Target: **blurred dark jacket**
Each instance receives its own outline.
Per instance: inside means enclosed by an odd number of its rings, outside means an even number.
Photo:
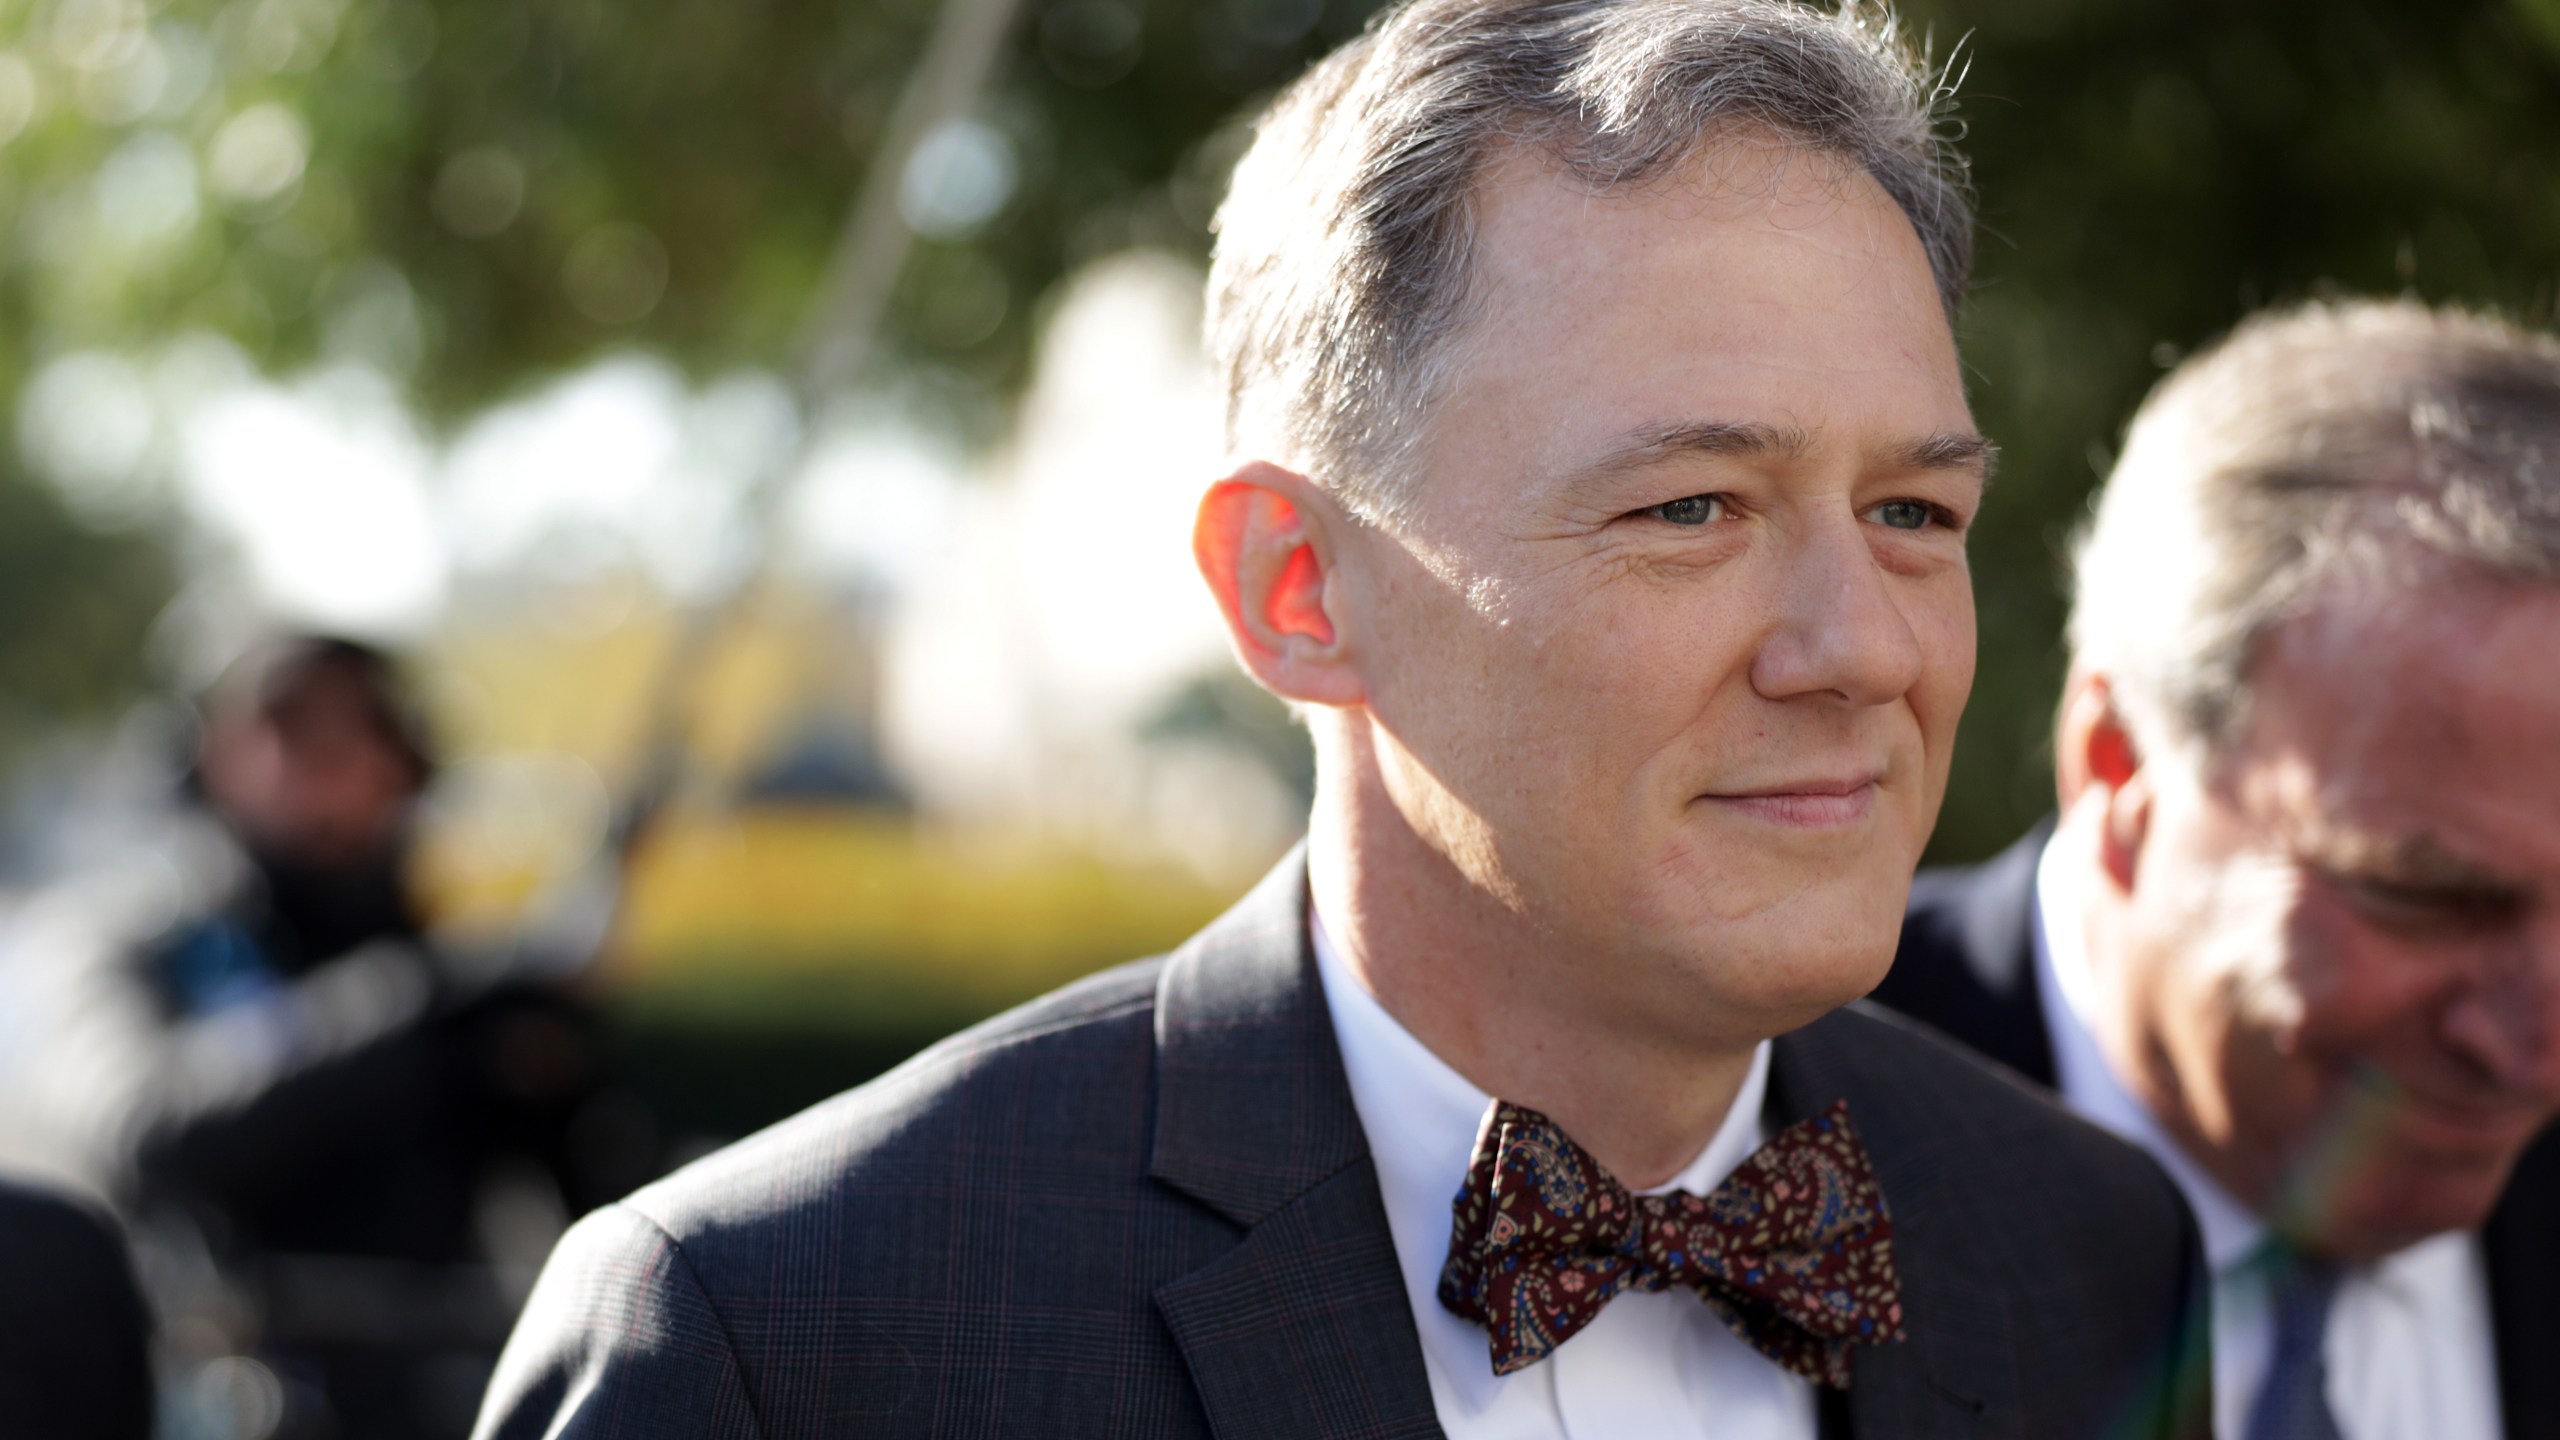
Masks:
[[[361,1436],[368,1440],[459,1440],[541,1248],[568,1217],[607,1198],[576,1161],[579,1111],[596,1093],[599,1046],[587,1009],[552,985],[498,980],[434,949],[405,896],[400,855],[315,875],[255,854],[202,809],[178,809],[127,848],[121,862],[40,891],[13,915],[0,951],[0,1154],[79,1180],[130,1215],[146,1252],[180,1257],[166,1269],[186,1283],[159,1301],[285,1379],[288,1436]],[[515,1217],[493,1231],[486,1215]]]
[[[2055,823],[2050,818],[2008,850],[1980,866],[1923,871],[1915,883],[1894,967],[1872,998],[2003,1064],[2048,1091],[2058,1082],[2038,984],[2036,870]],[[2550,1298],[2560,1294],[2560,1128],[2529,1147],[2483,1232],[2496,1337],[2499,1390],[2507,1433],[2516,1440],[2549,1440],[2560,1435],[2560,1320]]]
[[[152,1432],[153,1395],[148,1353],[149,1324],[120,1233],[109,1221],[84,1206],[39,1190],[0,1180],[0,1432],[14,1440],[145,1440]]]
[[[207,815],[182,811],[135,845],[125,864],[41,892],[13,920],[4,958],[22,1047],[8,1085],[32,1157],[126,1203],[180,1205],[208,1226],[216,1246],[437,1260],[457,1257],[468,1242],[469,1195],[446,1101],[448,1060],[426,1025],[439,999],[439,979],[399,887],[395,862],[322,880],[258,861]]]

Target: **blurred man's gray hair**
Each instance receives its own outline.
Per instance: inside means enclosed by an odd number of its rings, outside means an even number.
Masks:
[[[2077,592],[2070,630],[2075,671],[2107,675],[2122,716],[2143,745],[2224,747],[2245,724],[2250,664],[2264,636],[2287,620],[2343,601],[2392,606],[2453,580],[2560,583],[2560,341],[2487,316],[2402,301],[2318,304],[2254,319],[2162,381],[2141,408],[2076,554]]]
[[[1944,74],[1904,42],[1889,11],[1855,0],[1832,12],[1787,0],[1413,0],[1319,64],[1273,102],[1219,212],[1208,305],[1208,346],[1227,386],[1230,446],[1307,470],[1369,520],[1392,520],[1406,508],[1406,456],[1449,373],[1470,304],[1471,193],[1488,160],[1506,145],[1532,145],[1598,191],[1636,186],[1690,159],[1716,139],[1762,137],[1832,156],[1871,175],[1913,223],[1951,315],[1969,279],[1973,220],[1963,164],[1950,142]]]

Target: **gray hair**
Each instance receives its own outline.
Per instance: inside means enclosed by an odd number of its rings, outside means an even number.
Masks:
[[[2141,407],[2076,553],[2076,599],[2069,629],[2075,670],[2106,673],[2128,721],[2146,744],[2200,742],[2210,753],[2240,733],[2254,652],[2275,627],[2349,593],[2393,598],[2453,578],[2560,583],[2560,342],[2486,316],[2404,302],[2323,303],[2253,319],[2163,380]]]
[[[1632,187],[1695,155],[1716,134],[1752,130],[1843,159],[1870,174],[1915,226],[1951,316],[1970,277],[1973,220],[1965,170],[1948,133],[1952,86],[1904,43],[1889,11],[1855,0],[1830,13],[1788,0],[1414,0],[1386,15],[1283,92],[1263,118],[1218,214],[1207,316],[1209,351],[1227,386],[1229,444],[1278,447],[1273,457],[1310,469],[1368,519],[1391,520],[1408,504],[1399,475],[1449,368],[1450,341],[1469,313],[1472,190],[1486,159],[1507,143],[1538,146],[1595,188]]]

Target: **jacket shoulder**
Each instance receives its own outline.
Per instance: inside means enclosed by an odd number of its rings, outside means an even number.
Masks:
[[[2050,816],[2003,852],[1978,864],[1928,868],[1914,876],[1888,990],[1915,970],[1929,970],[1996,993],[2007,993],[2023,982],[2032,958],[2032,930],[2036,875],[2056,823]]]
[[[2000,1154],[2004,1165],[2081,1182],[2102,1179],[2104,1194],[2124,1190],[2144,1197],[2136,1203],[2156,1210],[2158,1200],[2179,1204],[2164,1172],[2136,1147],[2070,1112],[2049,1091],[1950,1040],[1926,1024],[1878,1004],[1862,1000],[1799,1032],[1833,1050],[1860,1108],[1879,1107],[1888,1125],[1925,1135],[1931,1148],[1943,1155]]]
[[[891,1168],[958,1163],[989,1135],[1012,1135],[1025,1142],[1012,1164],[1087,1141],[1098,1120],[1117,1129],[1118,1149],[1139,1141],[1153,1059],[1153,1013],[1162,957],[1152,957],[1089,976],[946,1038],[876,1079],[817,1104],[645,1186],[623,1202],[681,1243],[781,1218],[796,1206],[841,1204],[843,1191]]]
[[[2173,1276],[2197,1241],[2194,1221],[2174,1183],[2149,1154],[2065,1109],[2050,1093],[1901,1016],[1861,1002],[1799,1033],[1832,1052],[1826,1063],[1887,1183],[1898,1221],[1917,1220],[1944,1241],[1998,1262],[2025,1283],[2068,1274],[2106,1294],[2149,1290],[2164,1269]]]
[[[2039,1083],[2051,1084],[2054,1062],[2043,1018],[2036,969],[2036,873],[2053,826],[2047,820],[1998,857],[1977,866],[1923,871],[1914,881],[1893,965],[1870,998]]]
[[[1151,1310],[1153,1286],[1233,1242],[1225,1223],[1148,1182],[1159,960],[1098,974],[950,1038],[890,1072],[695,1163],[573,1226],[546,1267],[484,1410],[482,1437],[830,1433],[849,1415],[868,1416],[867,1434],[977,1433],[1007,1413],[1121,1414],[1138,1431],[1184,1400],[1179,1363]],[[1047,1359],[1014,1367],[1001,1387],[982,1383],[1006,1346]]]
[[[2209,1433],[2209,1292],[2196,1225],[2172,1181],[2148,1154],[2062,1109],[2042,1091],[1907,1020],[1860,1005],[1808,1026],[1807,1041],[1829,1050],[1826,1076],[1849,1097],[1853,1122],[1865,1138],[1891,1209],[1896,1259],[1914,1284],[1915,1325],[1935,1312],[1939,1351],[1986,1344],[1996,1357],[1974,1356],[2017,1392],[2025,1434],[2203,1435]],[[2039,1357],[2034,1367],[2015,1367],[1997,1359],[2030,1350]],[[2116,1412],[2127,1396],[2149,1397],[2132,1412]]]
[[[1977,866],[1923,869],[1914,878],[1896,951],[1897,968],[1909,961],[1960,965],[1968,963],[1969,939],[1965,931],[1986,878]]]

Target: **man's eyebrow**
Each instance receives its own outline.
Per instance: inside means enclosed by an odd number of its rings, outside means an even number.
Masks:
[[[1901,446],[1892,457],[1897,468],[1908,471],[1961,470],[1973,472],[1987,483],[1996,469],[2000,453],[1997,444],[1978,434],[1945,432]]]
[[[1812,446],[1812,436],[1799,427],[1748,422],[1699,421],[1657,426],[1635,431],[1575,475],[1577,481],[1605,479],[1678,457],[1721,457],[1786,461],[1801,458]],[[1960,470],[1975,473],[1987,482],[1998,458],[1998,446],[1976,433],[1943,432],[1896,446],[1885,452],[1886,463],[1900,471]]]
[[[2497,872],[2449,849],[2427,833],[2390,834],[2341,830],[2316,838],[2311,851],[2323,865],[2337,872],[2397,886],[2477,894],[2483,896],[2521,894],[2525,888],[2510,876]]]
[[[1648,427],[1631,433],[1580,472],[1579,478],[1598,478],[1620,474],[1670,459],[1685,457],[1731,457],[1787,460],[1799,457],[1812,446],[1811,436],[1800,428],[1748,422],[1695,421]]]

